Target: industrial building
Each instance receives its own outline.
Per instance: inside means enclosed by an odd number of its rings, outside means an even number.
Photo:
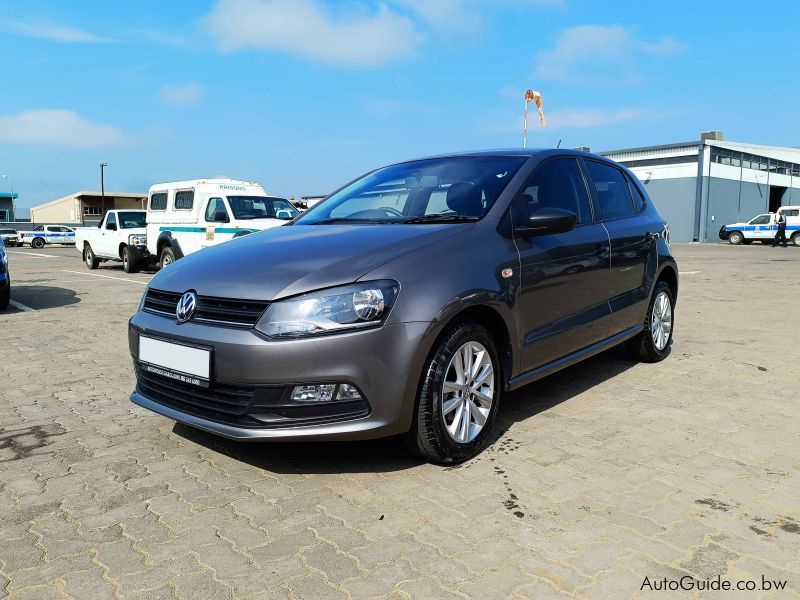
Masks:
[[[146,208],[147,193],[136,193],[108,192],[104,194],[98,191],[80,191],[31,208],[30,215],[32,223],[53,223],[83,225],[95,225],[100,222],[105,211],[113,209],[142,209]]]
[[[722,131],[704,132],[697,141],[602,152],[601,154],[626,166],[643,182],[659,211],[669,222],[673,242],[717,242],[720,227],[726,224],[749,220],[760,213],[773,212],[782,205],[800,204],[800,148],[770,146],[724,141]]]

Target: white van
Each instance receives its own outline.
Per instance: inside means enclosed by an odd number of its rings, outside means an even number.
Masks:
[[[249,233],[282,225],[289,221],[299,214],[288,200],[268,195],[259,183],[219,178],[156,184],[149,189],[147,211],[147,247],[150,253],[158,257],[159,267],[164,267],[182,257],[208,246],[212,246]]]
[[[777,232],[777,215],[783,213],[786,217],[786,238],[796,246],[800,246],[800,206],[783,206],[778,208],[777,213],[766,213],[758,215],[749,221],[725,225],[720,229],[719,236],[721,240],[725,240],[734,245],[750,243],[754,240],[758,240],[765,244],[771,244]]]

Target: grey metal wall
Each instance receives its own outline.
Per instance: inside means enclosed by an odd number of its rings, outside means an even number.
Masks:
[[[769,187],[765,184],[758,184],[750,182],[713,177],[709,178],[707,214],[704,241],[709,242],[718,241],[718,233],[721,226],[738,222],[747,221],[757,215],[768,211],[769,203]]]
[[[645,183],[645,187],[659,212],[669,222],[672,242],[691,242],[693,238],[695,211],[696,177],[654,180]]]

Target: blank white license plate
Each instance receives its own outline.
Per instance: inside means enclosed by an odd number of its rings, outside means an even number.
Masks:
[[[211,352],[205,349],[168,342],[144,336],[139,336],[139,360],[143,368],[149,372],[182,382],[200,386],[207,387],[210,377]]]

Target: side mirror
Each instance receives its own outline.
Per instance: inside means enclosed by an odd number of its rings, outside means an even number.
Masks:
[[[214,219],[215,222],[220,222],[225,223],[229,222],[229,219],[227,213],[223,211],[217,211],[219,212],[215,212]]]
[[[577,215],[573,212],[557,208],[544,208],[533,211],[528,217],[527,222],[515,227],[513,232],[522,237],[530,237],[561,233],[570,231],[575,228],[577,221]]]
[[[115,223],[111,223],[106,225],[106,229],[109,230],[115,231],[117,230],[117,226]]]

